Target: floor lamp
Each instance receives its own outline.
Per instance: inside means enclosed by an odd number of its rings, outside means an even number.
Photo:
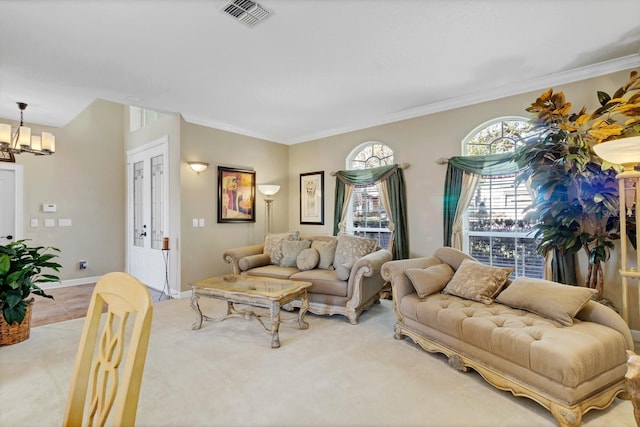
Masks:
[[[271,233],[272,219],[272,207],[273,199],[271,196],[275,195],[280,189],[280,185],[258,185],[258,189],[262,194],[266,196],[264,200],[265,200],[266,210],[266,233]]]
[[[616,175],[619,187],[620,217],[621,267],[619,271],[622,278],[622,315],[626,323],[629,324],[628,301],[628,278],[640,279],[640,273],[638,269],[640,265],[640,251],[636,249],[636,267],[629,266],[627,256],[627,216],[632,214],[635,203],[636,245],[640,242],[640,210],[636,203],[640,202],[640,171],[636,169],[636,165],[640,164],[640,136],[635,137],[623,138],[598,144],[593,147],[596,154],[601,158],[610,163],[623,165],[623,171]],[[640,285],[638,291],[638,305],[640,308]]]

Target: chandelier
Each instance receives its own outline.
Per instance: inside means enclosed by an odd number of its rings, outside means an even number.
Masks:
[[[19,154],[26,152],[38,155],[52,155],[55,151],[55,136],[48,132],[42,132],[41,136],[37,135],[31,135],[31,128],[24,126],[23,121],[23,114],[28,104],[21,102],[16,102],[20,111],[20,125],[13,134],[12,129],[10,124],[0,123],[0,152],[7,152],[13,154]]]

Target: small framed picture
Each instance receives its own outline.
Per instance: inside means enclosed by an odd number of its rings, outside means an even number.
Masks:
[[[311,224],[324,225],[324,171],[315,172],[300,174],[300,224]]]
[[[218,168],[218,215],[217,222],[222,223],[245,222],[255,222],[255,194],[256,188],[255,171],[251,170],[231,168],[220,166]]]

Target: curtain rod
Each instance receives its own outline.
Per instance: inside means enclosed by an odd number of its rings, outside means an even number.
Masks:
[[[401,169],[407,169],[411,166],[410,165],[409,163],[402,163],[397,166]],[[337,171],[333,171],[329,173],[331,176],[335,176],[337,173]]]

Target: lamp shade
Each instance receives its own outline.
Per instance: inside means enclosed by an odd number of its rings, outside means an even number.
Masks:
[[[189,165],[192,170],[197,173],[204,172],[202,171],[206,170],[209,165],[208,163],[204,162],[195,161],[193,162],[188,162]]]
[[[261,193],[266,196],[272,196],[276,194],[279,191],[280,187],[279,185],[258,185],[258,188]]]
[[[0,144],[10,144],[11,140],[11,132],[12,130],[10,125],[6,124],[0,123]]]
[[[640,136],[636,136],[634,137],[623,138],[596,144],[593,148],[594,152],[602,159],[610,163],[623,165],[627,169],[632,169],[634,165],[640,163]]]

